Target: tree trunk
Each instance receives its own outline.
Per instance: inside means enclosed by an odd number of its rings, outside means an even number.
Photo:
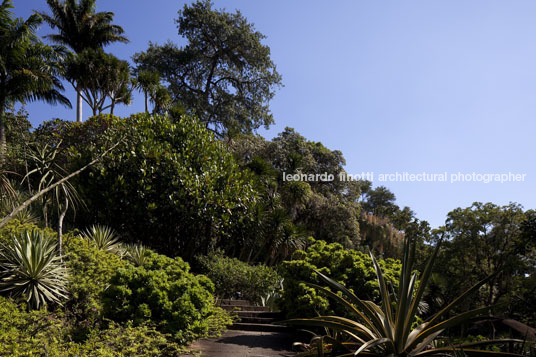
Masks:
[[[83,104],[82,97],[80,89],[77,89],[77,122],[81,123],[83,121],[82,116],[82,106]]]
[[[4,167],[6,158],[7,146],[6,132],[5,111],[5,102],[2,100],[0,103],[0,169],[1,171]]]
[[[43,201],[43,215],[45,223],[45,228],[48,228],[48,212],[46,203],[45,200],[44,202],[45,198],[44,196]]]
[[[4,114],[2,109],[2,113],[0,113],[0,170],[4,168],[6,158],[7,146],[5,122],[4,118],[5,118]]]
[[[113,116],[115,104],[115,102],[113,99],[111,104],[110,111],[110,115]]]
[[[144,91],[145,107],[145,113],[148,114],[149,114],[148,107],[148,95],[147,91]]]
[[[58,221],[58,253],[61,259],[62,253],[62,239],[63,221],[67,212],[69,205],[69,201],[67,195],[65,195],[65,199],[64,203],[65,205],[63,209],[60,213]]]

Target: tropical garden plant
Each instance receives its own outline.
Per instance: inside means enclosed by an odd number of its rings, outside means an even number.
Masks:
[[[114,12],[96,12],[96,0],[83,0],[79,1],[73,0],[46,0],[50,10],[49,14],[42,12],[40,14],[46,22],[50,25],[52,29],[57,29],[58,33],[48,35],[47,38],[56,43],[67,46],[73,50],[75,54],[79,54],[85,50],[89,49],[98,50],[109,44],[116,42],[126,43],[128,40],[124,35],[124,30],[119,26],[112,23],[114,16]],[[82,94],[83,86],[74,78],[72,82],[74,88],[77,92],[77,121],[82,122]]]
[[[27,154],[32,170],[29,171],[23,179],[27,179],[35,174],[38,176],[37,191],[41,192],[45,189],[52,186],[58,181],[62,179],[69,174],[60,164],[61,141],[53,145],[44,144],[40,146],[36,145],[32,146],[32,150]],[[78,205],[83,205],[75,188],[68,180],[58,185],[47,193],[42,195],[39,200],[42,208],[44,223],[48,228],[49,220],[49,208],[54,206],[57,210],[58,216],[58,249],[60,256],[62,252],[63,222],[69,208],[75,210]]]
[[[227,299],[232,298],[239,298],[247,300],[253,303],[261,304],[268,299],[268,295],[274,295],[280,292],[281,288],[281,277],[274,268],[261,264],[255,265],[251,265],[234,258],[230,258],[224,255],[222,251],[217,251],[204,256],[197,257],[200,267],[201,272],[207,276],[213,283],[215,287],[215,295],[221,298]]]
[[[380,293],[376,275],[370,255],[362,251],[351,249],[346,249],[340,243],[329,243],[311,238],[307,241],[308,247],[304,250],[298,250],[293,253],[291,259],[283,262],[278,269],[284,279],[282,295],[278,305],[287,319],[323,315],[341,315],[346,313],[346,309],[333,301],[323,294],[305,283],[305,281],[317,284],[324,283],[315,271],[318,271],[341,283],[348,289],[353,291],[360,299],[369,300],[376,302],[380,302]],[[378,260],[387,283],[397,290],[401,268],[401,264],[399,260],[389,258]]]
[[[146,247],[140,244],[127,244],[123,246],[124,248],[126,258],[136,266],[143,266],[147,262],[150,255],[150,250]]]
[[[102,294],[104,310],[104,316],[117,322],[122,323],[133,322],[135,326],[139,326],[149,321],[155,324],[160,332],[172,334],[180,343],[187,343],[197,338],[218,334],[228,325],[232,323],[231,317],[220,308],[215,306],[213,294],[214,286],[206,276],[191,274],[189,265],[180,258],[172,258],[150,251],[143,266],[134,266],[130,264],[118,269],[111,279],[108,286]]]
[[[66,289],[68,273],[57,252],[56,240],[45,231],[34,229],[13,237],[11,244],[2,244],[0,251],[0,291],[15,297],[23,296],[32,308],[39,308],[49,302],[59,303],[68,296]]]
[[[100,225],[93,225],[80,234],[81,236],[90,242],[94,244],[97,249],[102,250],[113,252],[121,252],[121,245],[119,241],[119,237],[115,231],[111,228],[106,226]]]
[[[343,285],[316,270],[317,275],[333,290],[314,284],[308,284],[342,305],[350,312],[350,316],[324,316],[287,320],[287,324],[325,328],[329,335],[315,337],[310,345],[303,345],[309,349],[301,355],[306,356],[347,356],[358,355],[381,356],[446,356],[461,350],[466,356],[511,356],[516,354],[476,349],[481,346],[511,343],[523,343],[523,340],[492,340],[445,347],[434,347],[433,342],[447,329],[464,323],[489,311],[491,307],[481,307],[449,317],[447,315],[465,298],[476,291],[489,280],[489,277],[480,281],[438,312],[423,322],[419,322],[418,311],[441,243],[438,243],[433,253],[429,258],[423,273],[419,276],[413,271],[415,258],[415,245],[408,237],[405,242],[402,265],[397,294],[392,297],[380,266],[372,253],[370,254],[377,276],[381,297],[381,306],[371,301],[361,299]]]
[[[35,13],[26,20],[15,18],[10,10],[13,6],[11,0],[4,0],[0,5],[0,70],[0,170],[2,170],[5,160],[7,146],[6,137],[6,111],[12,108],[14,104],[42,100],[52,104],[61,104],[70,107],[70,102],[60,93],[64,88],[59,78],[60,72],[60,63],[63,57],[64,51],[58,47],[44,45],[36,34],[37,27],[42,23],[42,18]],[[7,183],[2,179],[3,186]]]

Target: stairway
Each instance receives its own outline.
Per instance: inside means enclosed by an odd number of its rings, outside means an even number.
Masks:
[[[236,313],[240,320],[228,328],[234,330],[252,331],[273,332],[290,332],[293,330],[286,326],[273,324],[274,322],[283,320],[281,312],[270,312],[268,307],[254,306],[246,300],[233,300],[223,299],[225,300],[220,300],[218,305],[227,311]]]

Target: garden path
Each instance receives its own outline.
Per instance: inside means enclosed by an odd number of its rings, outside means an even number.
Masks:
[[[262,357],[289,356],[293,355],[292,348],[294,338],[291,334],[276,332],[248,331],[231,330],[224,333],[220,338],[201,339],[189,347],[194,351],[201,352],[201,357]]]

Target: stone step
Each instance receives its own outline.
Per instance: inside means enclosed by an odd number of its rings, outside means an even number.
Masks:
[[[230,331],[231,330],[256,331],[269,332],[291,332],[294,330],[289,327],[281,325],[270,324],[258,323],[251,323],[239,322],[237,323],[233,323],[233,325],[229,326]]]
[[[236,311],[236,314],[240,317],[258,317],[265,318],[282,319],[282,315],[280,312],[276,312],[256,311],[249,311],[239,310],[241,311]]]
[[[266,312],[270,312],[270,311],[269,307],[255,306],[249,306],[245,305],[241,306],[225,305],[218,305],[222,308],[227,311],[247,311]]]
[[[249,323],[266,324],[270,324],[274,322],[278,321],[278,319],[271,318],[255,317],[245,317],[239,316],[240,318],[240,322],[245,323]]]
[[[226,299],[222,299],[217,302],[219,306],[223,307],[224,306],[247,306],[251,305],[251,303],[245,300],[238,300]]]

